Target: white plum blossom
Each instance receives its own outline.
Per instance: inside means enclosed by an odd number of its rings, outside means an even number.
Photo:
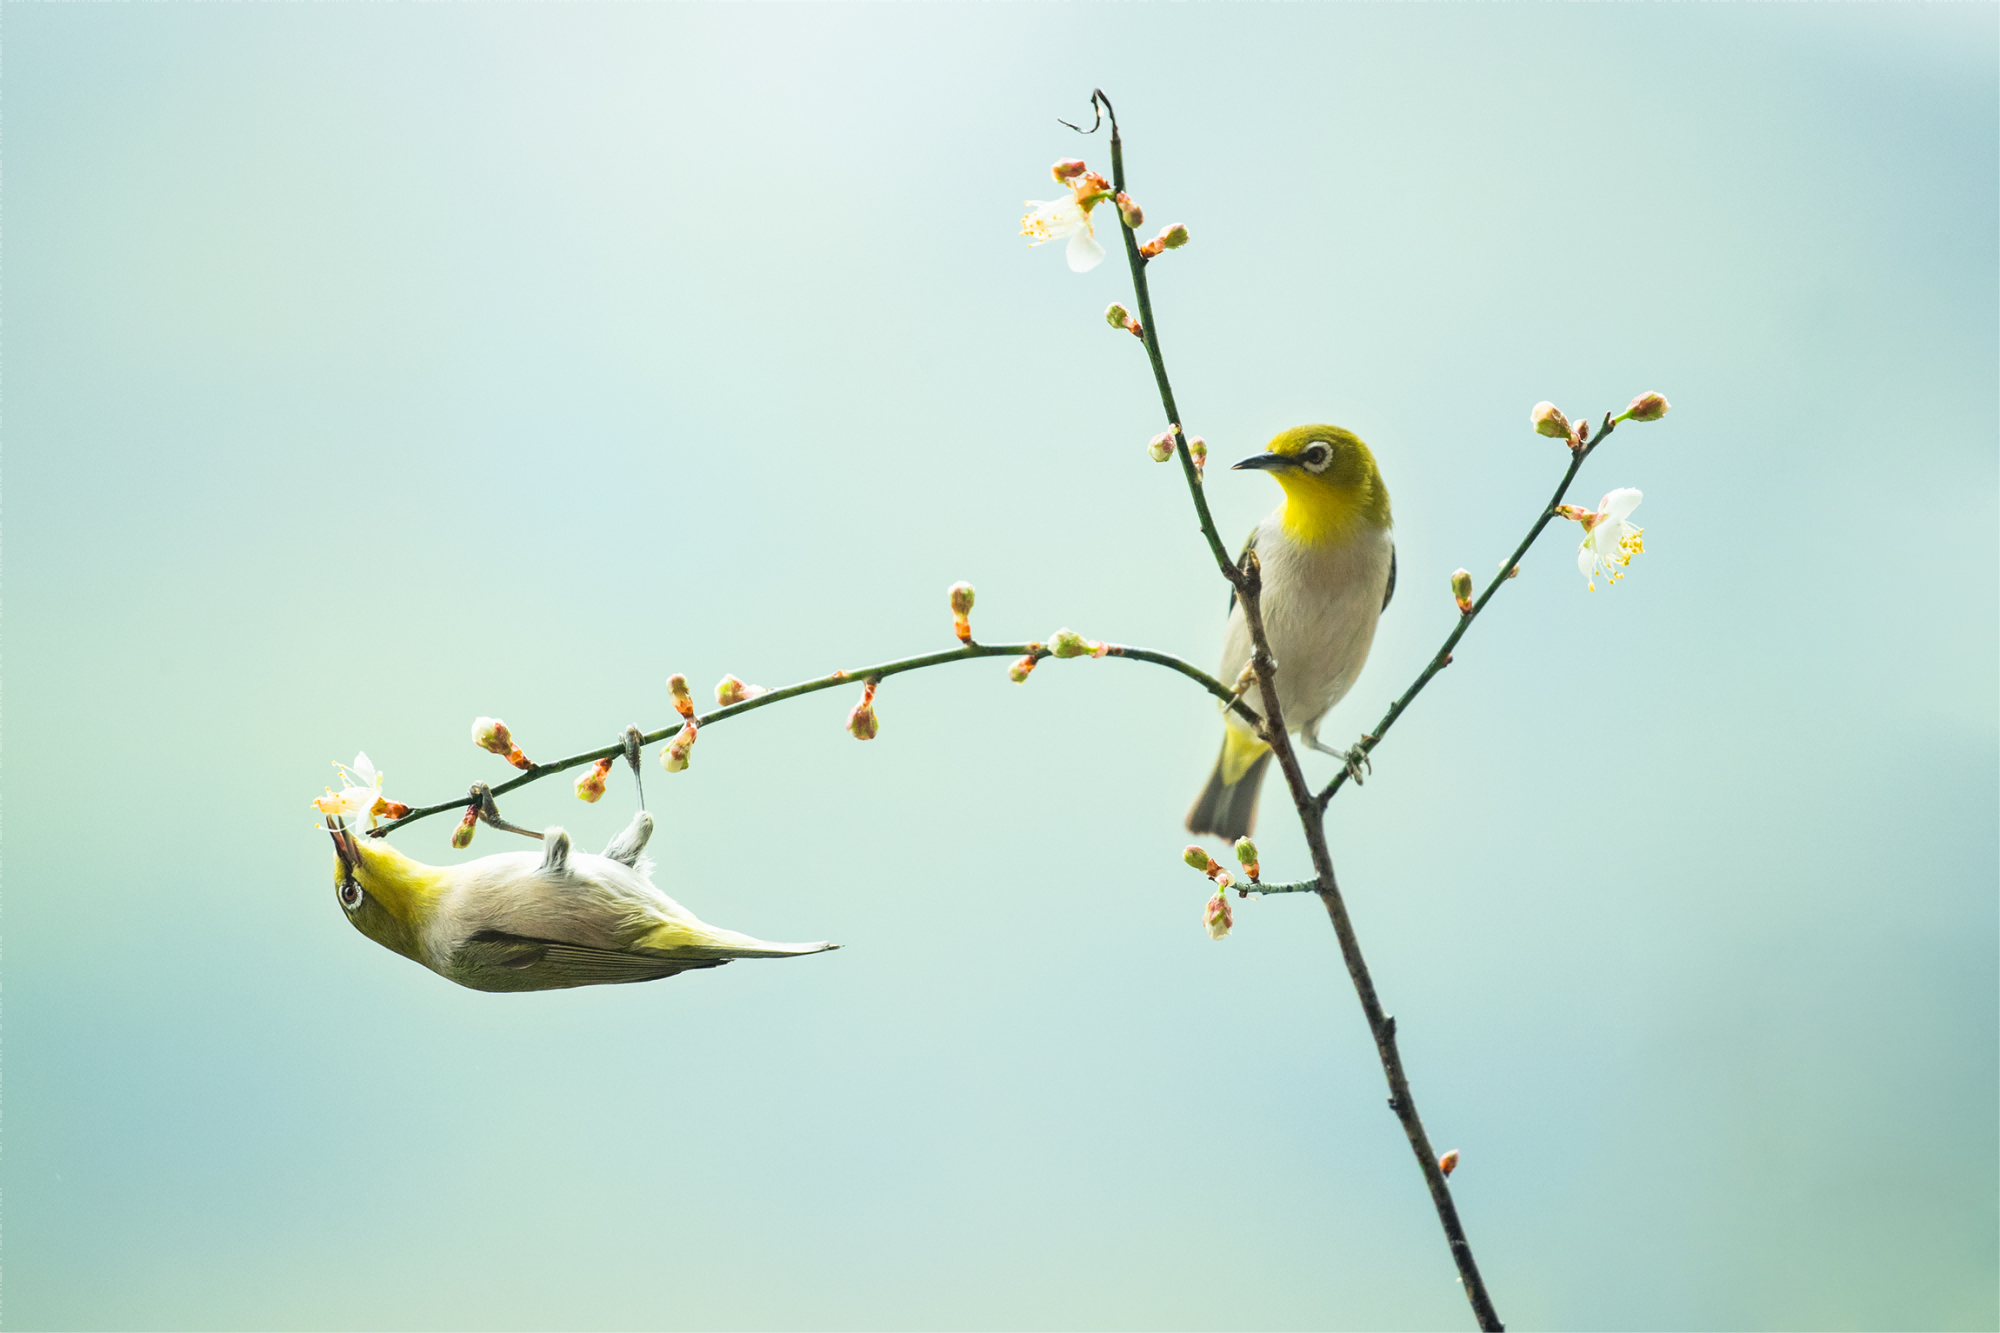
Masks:
[[[1628,520],[1642,499],[1641,490],[1621,487],[1605,495],[1594,514],[1566,505],[1564,514],[1584,524],[1585,536],[1579,550],[1578,563],[1590,589],[1595,591],[1595,579],[1601,574],[1609,576],[1609,583],[1614,584],[1621,579],[1633,556],[1644,552],[1643,529]]]
[[[314,806],[326,815],[343,817],[358,826],[373,827],[375,814],[388,813],[392,804],[382,796],[383,773],[377,771],[364,752],[357,754],[352,767],[336,764],[343,781],[343,788],[337,793],[328,788],[327,795],[314,801]]]
[[[1020,234],[1029,237],[1032,246],[1067,237],[1066,256],[1069,268],[1075,272],[1088,272],[1105,258],[1105,248],[1095,240],[1092,211],[1098,203],[1111,196],[1108,183],[1099,175],[1082,170],[1082,163],[1062,163],[1056,167],[1056,179],[1070,188],[1070,196],[1050,201],[1027,201],[1030,212],[1023,217]]]

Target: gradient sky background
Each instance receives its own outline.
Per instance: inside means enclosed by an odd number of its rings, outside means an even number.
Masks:
[[[1593,458],[1572,499],[1638,485],[1648,550],[1614,591],[1585,592],[1570,530],[1552,531],[1330,819],[1336,859],[1434,1139],[1464,1153],[1455,1193],[1502,1315],[1519,1328],[1995,1327],[1996,1309],[1996,733],[1996,251],[2000,14],[1993,6],[11,6],[5,8],[6,917],[5,1322],[19,1327],[1468,1328],[1471,1322],[1320,908],[1304,897],[1241,903],[1234,937],[1208,942],[1179,823],[1217,744],[1214,708],[1182,678],[1126,662],[1049,663],[1018,688],[990,661],[891,680],[874,744],[849,740],[839,691],[716,728],[684,776],[649,768],[662,885],[713,922],[847,949],[641,986],[507,997],[463,991],[364,940],[344,922],[309,799],[362,747],[406,800],[432,801],[508,770],[466,740],[473,715],[503,715],[532,755],[567,754],[667,720],[666,674],[780,683],[950,644],[944,586],[970,578],[989,640],[1078,631],[1213,660],[1225,602],[1174,472],[1144,458],[1160,415],[1140,347],[1098,319],[1127,283],[1116,261],[1082,277],[1014,234],[1052,159],[1106,149],[1058,127],[1101,84],[1121,110],[1135,195],[1196,240],[1153,268],[1160,326],[1186,420],[1228,463],[1298,421],[1336,420],[1373,443],[1395,500],[1402,581],[1368,669],[1326,735],[1360,734],[1452,626],[1451,569],[1493,570],[1546,498],[1564,459],[1527,427],[1537,399],[1596,414],[1657,387],[1676,408]],[[595,808],[556,778],[506,801],[509,816],[608,840],[632,809],[623,774]],[[1269,479],[1217,469],[1209,492],[1229,541],[1274,503]],[[1262,847],[1274,878],[1307,868],[1271,788]],[[441,818],[397,836],[419,858],[452,860]]]

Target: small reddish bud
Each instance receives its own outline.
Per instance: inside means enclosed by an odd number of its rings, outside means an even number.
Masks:
[[[1204,438],[1197,436],[1189,438],[1187,442],[1191,458],[1198,474],[1203,474],[1208,453]]]
[[[608,757],[596,761],[592,768],[576,780],[575,787],[577,798],[589,803],[594,803],[604,795],[606,790],[606,783],[613,761]]]
[[[1463,567],[1451,574],[1451,589],[1462,615],[1470,614],[1472,607],[1472,595],[1473,585],[1471,573]]]
[[[682,674],[677,673],[669,677],[667,683],[676,711],[685,719],[693,719],[695,711],[686,677]]]
[[[1458,1150],[1447,1150],[1438,1160],[1438,1164],[1441,1174],[1448,1177],[1452,1174],[1458,1164],[1460,1155]]]
[[[1670,405],[1662,394],[1651,392],[1635,398],[1625,411],[1616,420],[1621,421],[1628,420],[1641,423],[1659,421],[1670,409]]]
[[[478,817],[478,807],[474,806],[467,809],[461,821],[452,834],[451,844],[454,849],[463,850],[471,845]]]
[[[1052,176],[1058,182],[1067,183],[1086,172],[1086,163],[1079,159],[1063,159],[1052,166]]]
[[[1531,413],[1531,424],[1537,433],[1547,437],[1568,440],[1574,437],[1571,424],[1561,411],[1551,402],[1544,401],[1536,404]]]
[[[1025,683],[1040,659],[1032,652],[1018,659],[1008,666],[1008,679],[1017,684]]]
[[[690,752],[698,734],[697,726],[691,718],[684,725],[682,729],[661,753],[661,764],[668,773],[680,772],[688,769]]]
[[[1254,884],[1260,881],[1260,866],[1257,848],[1248,836],[1237,839],[1234,848],[1237,859],[1249,881]]]
[[[1226,883],[1219,883],[1219,887],[1205,905],[1203,915],[1203,924],[1211,940],[1219,941],[1227,937],[1233,926],[1233,913],[1228,899]]]
[[[1149,443],[1147,451],[1150,458],[1157,462],[1164,462],[1173,456],[1175,449],[1174,435],[1170,430],[1155,436]]]
[[[473,740],[481,748],[502,756],[516,768],[527,770],[533,766],[518,745],[514,743],[506,725],[500,719],[483,717],[475,720],[472,729]]]
[[[1064,627],[1058,630],[1048,642],[1051,654],[1058,658],[1071,658],[1084,656],[1101,657],[1107,654],[1108,645],[1102,642],[1088,640]]]
[[[410,813],[411,809],[407,804],[378,798],[371,813],[380,816],[393,820],[402,819]]]
[[[1144,224],[1144,217],[1142,208],[1124,192],[1118,192],[1114,198],[1124,224],[1128,227],[1135,230]]]
[[[770,691],[763,686],[749,685],[732,675],[727,675],[716,685],[716,695],[719,705],[728,706],[744,702]]]
[[[1510,579],[1518,578],[1520,572],[1520,567],[1517,563],[1507,569],[1506,577]]]
[[[952,584],[948,590],[948,600],[954,619],[954,633],[961,643],[970,644],[973,640],[968,616],[974,605],[975,589],[967,582],[962,581]]]
[[[850,713],[846,726],[847,732],[858,740],[873,740],[879,731],[879,721],[874,709],[873,703],[878,683],[870,679],[864,683],[864,693],[861,700]]]

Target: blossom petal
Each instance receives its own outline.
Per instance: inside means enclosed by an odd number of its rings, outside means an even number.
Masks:
[[[1605,495],[1599,507],[1599,513],[1607,520],[1615,524],[1621,522],[1635,510],[1643,498],[1640,490],[1632,488],[1619,488]]]
[[[361,786],[380,788],[382,777],[377,772],[365,752],[359,752],[351,769],[353,774]]]
[[[1086,272],[1092,270],[1104,259],[1106,252],[1103,246],[1096,241],[1087,223],[1072,233],[1066,252],[1068,267],[1075,272]]]
[[[1598,562],[1597,557],[1587,537],[1579,549],[1578,558],[1578,564],[1580,571],[1587,579],[1594,576]]]

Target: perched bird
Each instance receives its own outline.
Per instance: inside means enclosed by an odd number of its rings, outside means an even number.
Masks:
[[[1233,466],[1270,472],[1286,492],[1283,503],[1254,529],[1244,549],[1256,551],[1261,567],[1260,606],[1275,664],[1282,721],[1311,748],[1359,764],[1359,750],[1337,751],[1321,743],[1317,732],[1327,712],[1348,692],[1366,660],[1378,621],[1394,590],[1395,561],[1389,497],[1369,448],[1350,431],[1329,425],[1303,425],[1277,435],[1266,450]],[[1254,826],[1260,786],[1271,752],[1247,722],[1228,712],[1222,749],[1211,777],[1187,815],[1188,831],[1235,840]],[[1251,658],[1252,643],[1244,611],[1232,592],[1220,680],[1235,682]],[[1252,683],[1243,699],[1254,711],[1263,712],[1261,691]]]
[[[385,843],[328,821],[337,854],[336,897],[354,926],[371,939],[461,985],[484,991],[527,991],[654,980],[743,958],[796,956],[837,948],[829,943],[772,943],[704,924],[654,886],[641,853],[655,826],[643,810],[601,856],[572,851],[570,836],[559,827],[545,830],[543,850],[495,854],[453,867],[424,866]]]

